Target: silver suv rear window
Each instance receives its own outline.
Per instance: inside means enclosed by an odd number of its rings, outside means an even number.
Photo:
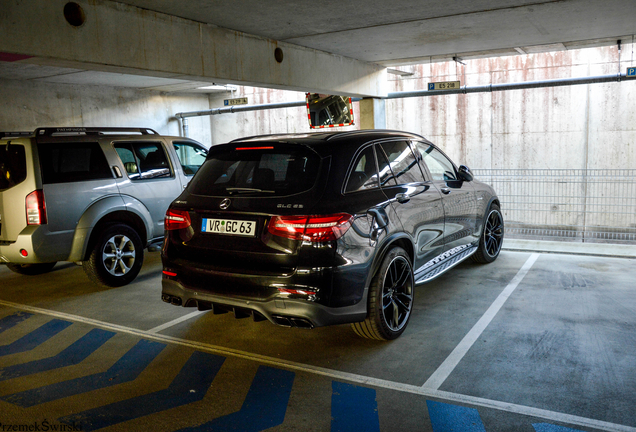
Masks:
[[[209,196],[225,196],[246,195],[269,196],[283,196],[295,194],[310,190],[316,182],[321,158],[316,153],[304,147],[284,145],[261,145],[255,146],[236,144],[238,145],[225,146],[221,149],[210,149],[210,154],[189,185],[189,191],[194,194]]]
[[[113,175],[102,150],[99,144],[95,142],[82,142],[78,143],[44,143],[38,144],[38,150],[42,174],[42,178],[43,184],[61,183],[105,179],[112,179]]]
[[[10,144],[6,145],[0,145],[0,191],[6,190],[22,182],[26,179],[27,169],[26,165],[25,148],[21,145]]]

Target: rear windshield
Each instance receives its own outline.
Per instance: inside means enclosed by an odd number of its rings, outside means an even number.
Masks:
[[[26,165],[25,148],[21,145],[9,144],[7,145],[0,145],[0,191],[6,190],[22,182],[26,179],[26,173],[27,169]]]
[[[300,193],[311,189],[316,182],[320,159],[318,155],[305,147],[285,145],[269,145],[249,146],[248,145],[226,145],[211,149],[207,159],[187,187],[192,194],[211,196],[255,195],[260,196],[282,196]]]
[[[82,143],[44,143],[38,144],[38,148],[40,163],[42,170],[42,180],[44,184],[59,183],[105,179],[112,179],[113,175],[101,148],[97,142],[86,142]]]

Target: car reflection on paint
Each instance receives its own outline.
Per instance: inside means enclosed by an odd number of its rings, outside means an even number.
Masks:
[[[392,340],[403,334],[413,310],[414,285],[428,281],[470,257],[483,264],[496,260],[503,242],[504,226],[498,198],[491,187],[474,179],[468,167],[458,166],[422,136],[394,131],[356,131],[251,137],[212,147],[204,164],[181,195],[172,203],[165,216],[166,238],[162,253],[163,266],[162,299],[172,304],[220,313],[233,312],[236,317],[252,317],[255,321],[268,320],[278,325],[307,328],[350,322],[357,335],[378,340]]]

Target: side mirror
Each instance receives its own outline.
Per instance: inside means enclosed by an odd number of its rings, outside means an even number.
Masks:
[[[334,127],[353,125],[353,112],[351,98],[342,96],[332,95],[328,95],[313,93],[307,93],[306,98],[309,122],[312,129]]]
[[[464,165],[461,165],[458,170],[458,175],[459,179],[465,181],[469,182],[473,180],[474,178],[472,173],[468,167]]]

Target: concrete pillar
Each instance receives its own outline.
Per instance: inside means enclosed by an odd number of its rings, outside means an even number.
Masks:
[[[359,101],[360,115],[360,129],[386,129],[386,117],[385,100],[376,98],[364,98]]]

